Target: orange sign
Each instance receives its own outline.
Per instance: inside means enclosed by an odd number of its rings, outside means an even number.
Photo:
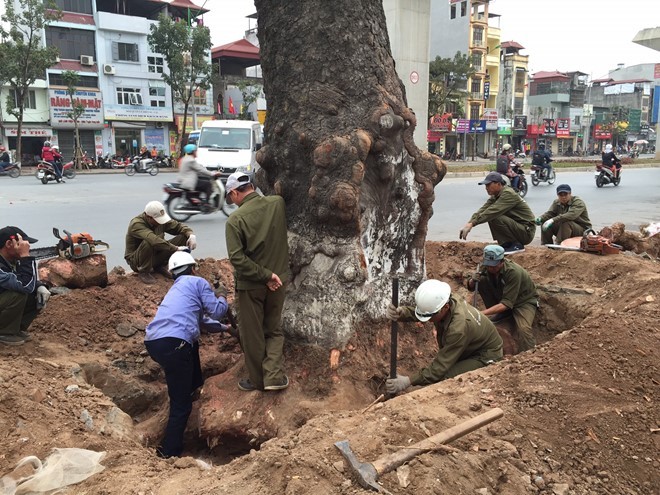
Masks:
[[[197,124],[197,128],[200,128],[203,122],[213,120],[213,116],[207,115],[197,116],[196,118]],[[189,114],[186,119],[186,127],[184,132],[187,133],[191,132],[195,128],[193,125],[193,117]],[[175,122],[178,130],[182,125],[182,121],[183,117],[182,115],[175,115]]]

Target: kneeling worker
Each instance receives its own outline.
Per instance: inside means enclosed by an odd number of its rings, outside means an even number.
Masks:
[[[496,322],[511,315],[515,322],[515,332],[513,336],[518,346],[518,352],[522,352],[535,347],[535,339],[532,332],[532,324],[538,307],[538,299],[535,285],[527,271],[519,265],[504,256],[505,251],[500,245],[489,245],[484,248],[483,264],[487,271],[476,272],[468,281],[467,289],[474,292],[478,280],[478,291],[486,307],[482,313]]]
[[[389,319],[396,321],[431,321],[435,326],[439,351],[431,364],[411,376],[397,375],[397,378],[386,380],[386,389],[388,393],[395,394],[404,390],[412,385],[428,385],[483,367],[501,359],[503,355],[503,342],[492,322],[476,309],[459,297],[451,295],[451,288],[447,283],[432,279],[424,282],[417,289],[415,295],[416,308],[390,305],[386,314]]]
[[[553,244],[553,236],[556,236],[555,243],[559,244],[564,240],[573,237],[582,236],[585,231],[592,228],[586,205],[583,200],[576,196],[572,196],[572,192],[571,187],[567,184],[562,184],[557,187],[557,198],[550,206],[549,210],[535,220],[536,225],[542,225],[542,233],[541,244]]]

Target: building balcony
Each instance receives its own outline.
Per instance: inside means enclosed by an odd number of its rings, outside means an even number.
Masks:
[[[483,100],[484,98],[484,94],[481,92],[472,92],[468,93],[468,99],[471,100]]]
[[[472,24],[482,24],[486,26],[488,25],[488,19],[485,13],[479,13],[477,14],[471,15],[470,19]]]
[[[157,21],[151,20],[145,18],[132,16],[122,15],[99,11],[97,14],[97,23],[98,29],[103,30],[115,31],[131,33],[141,35],[148,35],[150,32],[150,26],[153,24],[157,24]]]

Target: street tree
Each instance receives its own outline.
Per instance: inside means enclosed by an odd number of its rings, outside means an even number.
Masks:
[[[249,110],[250,105],[251,105],[257,101],[262,92],[262,85],[253,82],[248,80],[242,80],[237,83],[237,86],[241,93],[243,102],[239,115],[239,119],[244,120],[252,120]]]
[[[73,120],[74,126],[74,165],[76,169],[81,168],[82,156],[82,151],[79,132],[79,125],[78,121],[85,111],[85,108],[76,97],[77,86],[81,76],[75,71],[63,71],[62,77],[67,87],[66,91],[68,95],[71,109],[67,113],[67,117]]]
[[[435,188],[447,171],[440,158],[416,147],[412,136],[418,120],[407,104],[404,87],[395,70],[382,3],[369,0],[299,0],[256,0],[260,54],[268,111],[265,125],[266,141],[256,157],[261,166],[256,181],[265,194],[280,194],[286,201],[291,265],[293,274],[283,315],[283,329],[290,337],[330,348],[344,346],[357,328],[383,318],[389,300],[391,278],[399,277],[406,298],[425,276],[424,253],[428,222],[431,215]]]
[[[182,103],[184,109],[182,125],[177,129],[176,149],[180,151],[183,136],[186,131],[187,118],[191,105],[194,105],[194,96],[200,92],[209,89],[211,80],[211,66],[208,56],[211,45],[211,39],[209,29],[204,26],[191,27],[187,21],[177,21],[161,14],[158,18],[158,23],[151,24],[148,42],[153,51],[162,55],[167,63],[167,70],[162,73],[162,78],[171,89],[174,100]]]
[[[19,0],[17,9],[12,1],[5,2],[5,16],[0,27],[0,52],[3,52],[3,71],[10,86],[10,92],[5,101],[7,112],[17,119],[17,135],[16,160],[20,163],[22,155],[22,133],[25,105],[29,98],[29,91],[37,79],[45,79],[46,69],[53,65],[56,61],[58,54],[57,47],[43,45],[43,31],[52,22],[61,18],[61,12],[52,1],[36,0]]]
[[[468,56],[458,51],[453,58],[444,58],[439,56],[429,64],[429,110],[430,116],[450,112],[458,116],[464,116],[464,103],[467,92],[467,81],[476,73]]]

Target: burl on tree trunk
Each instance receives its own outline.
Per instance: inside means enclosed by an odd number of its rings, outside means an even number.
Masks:
[[[265,127],[265,145],[258,153],[257,183],[264,193],[282,195],[286,202],[292,275],[283,316],[283,326],[288,337],[330,348],[343,346],[361,322],[383,318],[390,296],[390,280],[394,275],[401,277],[401,295],[406,298],[424,277],[424,245],[434,197],[434,186],[443,179],[447,167],[438,157],[416,147],[412,135],[417,121],[414,112],[407,105],[404,86],[397,76],[391,53],[382,2],[370,0],[256,0],[260,54],[268,112]]]

